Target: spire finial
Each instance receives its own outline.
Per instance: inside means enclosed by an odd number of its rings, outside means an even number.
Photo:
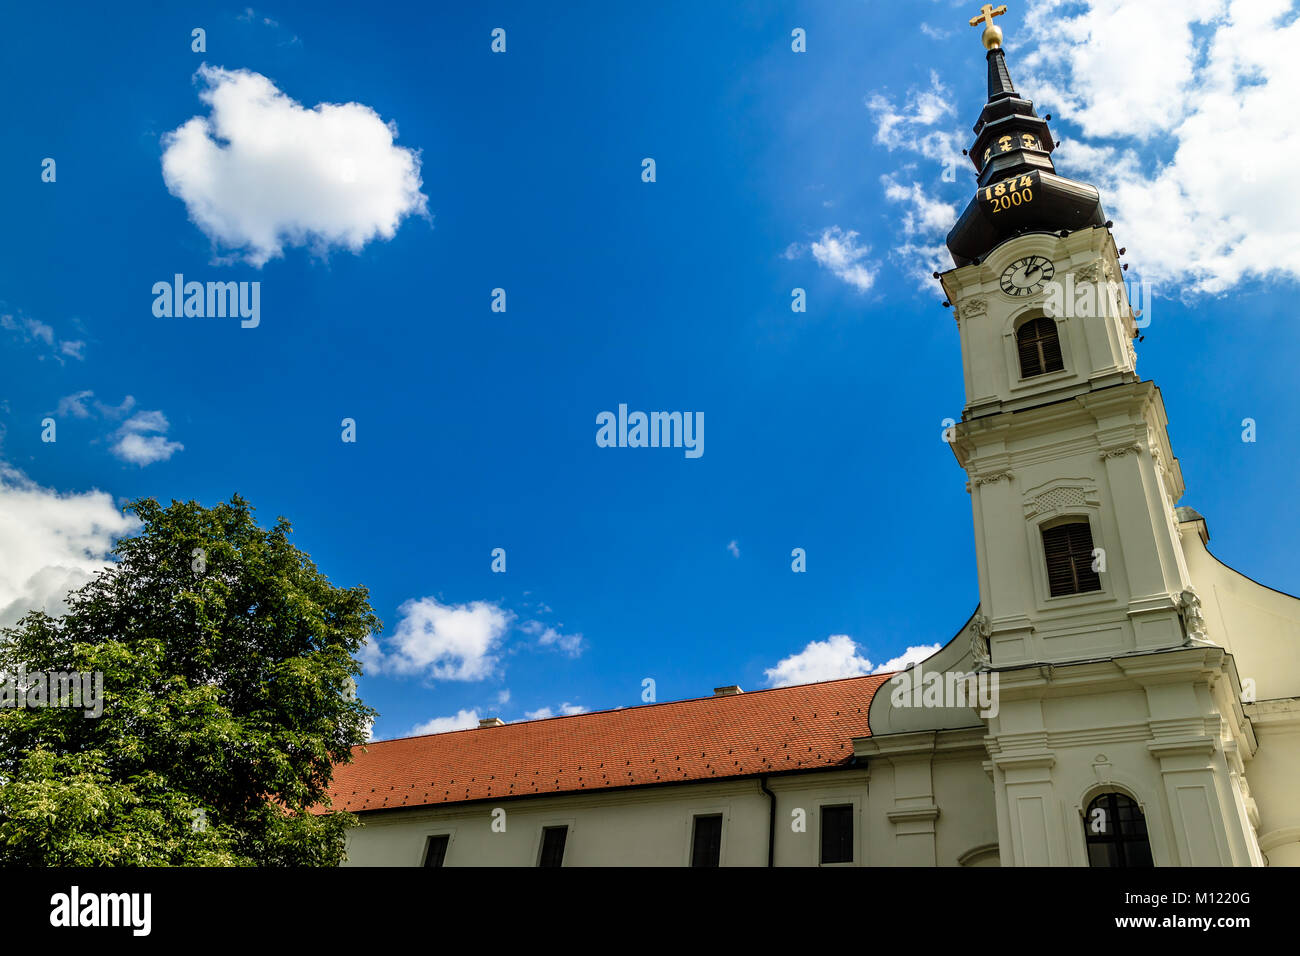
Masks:
[[[995,8],[990,2],[982,5],[980,14],[970,19],[969,26],[979,26],[982,22],[985,26],[981,38],[986,51],[1000,48],[1003,36],[1002,30],[993,24],[993,18],[1004,14],[1008,11],[1004,3]]]

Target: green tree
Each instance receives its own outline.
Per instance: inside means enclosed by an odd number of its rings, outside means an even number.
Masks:
[[[248,503],[237,495],[213,508],[142,498],[127,507],[142,523],[141,532],[116,543],[117,562],[69,596],[67,613],[57,618],[35,611],[0,633],[0,672],[102,672],[104,709],[98,718],[64,706],[0,710],[0,865],[335,865],[342,857],[346,829],[357,821],[348,813],[310,814],[325,799],[333,764],[350,760],[351,747],[364,742],[375,713],[354,695],[360,667],[353,656],[381,625],[369,605],[365,587],[335,588],[289,540],[290,524],[281,517],[269,531],[258,526]]]

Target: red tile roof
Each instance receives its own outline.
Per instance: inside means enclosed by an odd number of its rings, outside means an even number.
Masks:
[[[354,812],[710,779],[846,766],[853,757],[852,737],[869,736],[868,711],[874,693],[892,675],[873,675],[726,696],[703,698],[377,742],[354,748],[352,763],[335,767],[331,795],[334,809]]]

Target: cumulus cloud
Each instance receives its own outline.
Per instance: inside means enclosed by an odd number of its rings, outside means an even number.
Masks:
[[[811,243],[811,252],[817,262],[836,276],[861,292],[868,291],[874,282],[875,274],[866,263],[871,247],[858,245],[858,233],[852,230],[846,231],[837,226],[831,226],[823,231],[820,239]]]
[[[1024,26],[1031,48],[1023,59],[1026,76],[1020,81],[1043,105],[1056,109],[1082,136],[1066,136],[1056,158],[1063,174],[1088,179],[1101,189],[1106,208],[1144,279],[1185,282],[1185,292],[1218,294],[1249,278],[1300,278],[1300,190],[1294,189],[1293,158],[1300,150],[1300,114],[1294,108],[1295,89],[1300,89],[1300,20],[1284,0],[1049,0],[1028,10]]]
[[[115,434],[116,440],[111,447],[112,453],[121,460],[143,467],[152,463],[169,459],[174,453],[185,448],[182,444],[165,438],[170,425],[162,411],[142,411],[124,422]]]
[[[321,254],[338,246],[356,252],[374,238],[391,239],[406,216],[427,213],[427,197],[421,192],[420,159],[417,151],[394,144],[398,129],[366,105],[321,103],[309,110],[283,93],[266,76],[247,70],[227,70],[203,65],[199,70],[200,98],[210,109],[209,116],[196,116],[163,137],[162,171],[168,191],[185,202],[190,219],[213,241],[214,246],[259,267],[283,254],[285,247],[309,246]]]
[[[734,557],[739,558],[740,552],[737,540],[732,540],[727,544],[727,549]]]
[[[138,529],[137,520],[121,513],[108,493],[95,490],[64,494],[39,486],[10,466],[0,463],[0,554],[0,626],[13,624],[29,610],[42,610],[54,615],[64,612],[66,594],[89,581],[97,571],[111,564],[109,552],[117,539]]]
[[[859,655],[858,645],[847,635],[832,635],[824,641],[812,641],[800,652],[783,659],[775,666],[764,671],[770,686],[780,687],[869,674],[873,668],[870,661]]]
[[[812,641],[801,651],[781,660],[778,664],[765,670],[768,686],[779,687],[896,671],[917,660],[924,660],[939,649],[940,645],[909,647],[903,654],[876,667],[861,654],[859,646],[849,635],[829,636],[825,641]]]
[[[900,671],[911,665],[927,659],[941,648],[941,644],[909,646],[902,654],[876,666],[871,673],[888,673]]]
[[[443,604],[433,597],[407,600],[398,608],[400,619],[392,637],[386,641],[387,649],[381,648],[377,642],[368,643],[363,652],[362,661],[372,673],[388,673],[401,676],[418,675],[433,679],[468,681],[484,680],[495,673],[499,660],[497,653],[513,617],[512,613],[490,602],[478,601],[461,605]]]

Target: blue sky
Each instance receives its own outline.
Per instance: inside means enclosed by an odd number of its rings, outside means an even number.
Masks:
[[[648,676],[660,701],[708,694],[715,685],[768,686],[777,663],[826,641],[780,674],[854,673],[950,638],[978,602],[969,497],[940,427],[964,402],[956,328],[929,273],[942,261],[941,238],[973,189],[973,172],[956,165],[984,98],[984,62],[970,3],[849,3],[473,5],[190,5],[184,13],[140,5],[11,6],[0,17],[7,148],[0,155],[7,227],[0,236],[0,524],[10,538],[0,570],[0,608],[49,604],[53,587],[102,562],[117,502],[145,495],[213,503],[239,492],[268,520],[285,514],[299,544],[337,585],[366,584],[386,629],[360,693],[380,711],[380,738],[477,719],[638,704]],[[1120,3],[1116,30],[1092,38],[1059,25],[1086,22],[1089,4],[1044,4],[1002,17],[1012,78],[1054,118],[1059,172],[1098,184],[1127,259],[1158,291],[1138,370],[1161,385],[1191,505],[1207,517],[1216,556],[1266,585],[1299,593],[1294,299],[1300,261],[1286,152],[1300,145],[1294,109],[1275,110],[1296,71],[1284,54],[1297,20],[1285,3],[1250,19],[1238,4],[1159,5],[1169,43],[1132,54],[1150,6]],[[201,92],[230,92],[232,120],[347,103],[340,140],[308,116],[268,182],[255,157],[213,187],[202,157],[179,157],[171,184],[162,173],[168,134],[217,110]],[[704,413],[706,450],[597,448],[595,416],[618,407]],[[260,325],[224,318],[155,318],[151,287],[181,272],[188,280],[261,282]],[[354,203],[322,143],[357,159],[372,193]],[[258,104],[236,71],[259,74],[281,100]],[[1112,89],[1115,61],[1134,63],[1123,111]],[[1220,139],[1261,146],[1246,173],[1241,150],[1216,157]],[[258,156],[254,121],[235,134]],[[807,550],[807,573],[791,573],[794,547]],[[807,312],[791,311],[791,289],[806,289]],[[807,53],[791,51],[792,29],[806,30]],[[1244,417],[1256,419],[1258,441],[1241,441]],[[506,573],[491,571],[493,548],[506,549]],[[56,419],[57,442],[41,441],[43,419]],[[395,126],[392,144],[356,145]],[[342,419],[356,420],[356,442],[341,441]],[[506,30],[506,52],[489,49],[496,27]],[[506,290],[506,312],[491,311],[494,288]],[[204,52],[191,50],[193,27],[206,30]],[[55,182],[41,181],[44,158],[56,160]],[[265,225],[277,239],[237,241]],[[1225,120],[1222,83],[1236,96]]]

